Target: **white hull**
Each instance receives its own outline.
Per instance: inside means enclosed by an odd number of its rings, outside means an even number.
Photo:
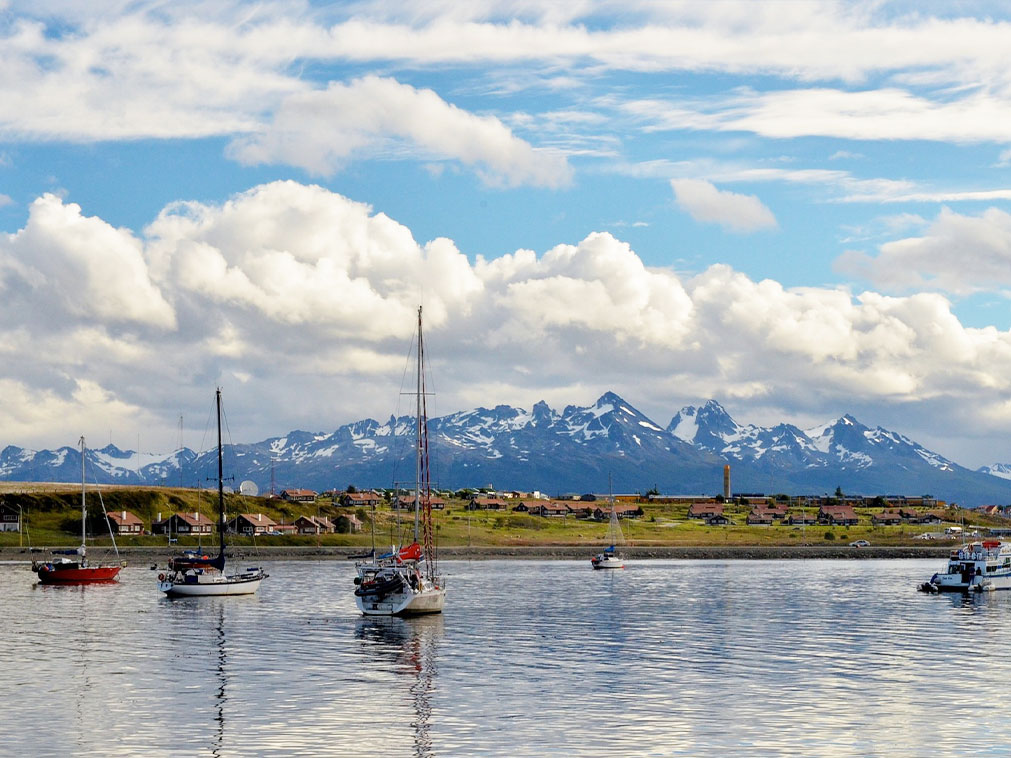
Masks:
[[[201,581],[193,582],[164,580],[158,582],[158,589],[171,597],[200,596],[222,596],[254,594],[258,589],[261,582],[266,575],[262,575],[252,578],[237,576],[229,576],[209,578],[200,576]]]
[[[971,543],[951,552],[945,572],[934,573],[929,581],[922,584],[920,588],[925,591],[936,592],[986,592],[1000,590],[1011,590],[1011,544],[995,540]]]
[[[366,615],[394,616],[418,615],[442,612],[444,606],[446,593],[445,587],[416,591],[409,589],[389,595],[378,601],[368,597],[356,596],[356,603],[360,612]]]
[[[624,569],[624,562],[620,559],[611,558],[613,559],[609,559],[598,561],[591,561],[593,569],[597,570],[610,569]]]

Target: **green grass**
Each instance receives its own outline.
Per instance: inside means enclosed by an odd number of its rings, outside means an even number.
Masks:
[[[643,546],[679,546],[708,545],[733,546],[842,545],[863,538],[875,546],[923,544],[911,539],[924,531],[943,531],[944,525],[872,526],[870,516],[878,509],[856,509],[862,523],[853,527],[793,526],[777,523],[764,527],[750,527],[744,523],[751,506],[727,506],[725,512],[736,524],[711,527],[687,517],[687,505],[644,504],[645,517],[621,521],[626,543]],[[601,544],[607,539],[608,524],[570,518],[546,518],[508,511],[465,511],[463,501],[450,501],[446,510],[434,512],[437,544],[448,546],[499,546]],[[20,506],[27,515],[29,543],[36,547],[72,546],[79,542],[80,492],[64,486],[55,492],[34,484],[31,491],[9,491],[1,496],[10,506]],[[216,521],[215,493],[179,488],[142,488],[118,487],[101,489],[106,512],[125,510],[138,514],[147,528],[161,514],[199,511]],[[349,511],[322,500],[314,504],[291,504],[264,498],[226,495],[226,510],[230,517],[241,512],[266,514],[278,522],[291,523],[300,515],[325,515],[332,519]],[[371,542],[372,526],[368,510],[357,510],[365,525],[358,534],[261,536],[255,539],[258,545],[368,546]],[[378,546],[401,542],[413,528],[413,514],[398,514],[382,506],[375,511],[375,533]],[[120,537],[118,543],[125,546],[167,545],[166,536]],[[28,544],[25,534],[0,533],[0,547]],[[971,523],[986,526],[1008,526],[1008,520],[974,515]],[[97,492],[88,491],[89,513],[102,513]],[[102,535],[95,544],[108,543],[107,533],[100,519],[95,519],[92,527]],[[252,538],[229,536],[229,543],[238,546],[254,544]],[[197,538],[180,537],[179,546],[197,546]],[[215,545],[216,535],[204,535],[202,545]],[[956,523],[961,514],[951,510],[952,523]]]

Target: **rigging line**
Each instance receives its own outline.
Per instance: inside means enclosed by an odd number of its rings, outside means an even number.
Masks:
[[[97,478],[94,465],[92,463],[91,470],[92,479],[95,486],[95,490],[98,495],[102,509],[103,517],[109,530],[109,533],[113,548],[117,557],[119,557],[118,548],[112,528],[104,503],[100,487]],[[83,445],[83,435],[82,437],[82,464],[87,471],[87,460],[85,454],[86,446]]]

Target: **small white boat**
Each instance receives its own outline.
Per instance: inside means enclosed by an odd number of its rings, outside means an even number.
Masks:
[[[1011,543],[995,540],[986,540],[969,544],[951,551],[946,569],[933,575],[930,580],[920,585],[919,590],[927,592],[983,592],[999,590],[1011,590]]]
[[[616,545],[624,542],[624,537],[616,513],[613,496],[609,494],[611,509],[607,538],[611,541],[611,545],[591,558],[591,565],[594,570],[605,569],[621,569],[625,568],[624,559],[616,550]],[[610,476],[609,478],[609,491],[610,489]]]
[[[253,594],[258,590],[260,583],[268,576],[260,567],[250,567],[238,573],[225,574],[225,527],[222,444],[221,435],[221,392],[218,388],[215,395],[217,414],[218,436],[218,491],[219,513],[218,525],[220,540],[219,554],[215,557],[199,554],[194,551],[188,551],[170,560],[167,572],[158,575],[158,589],[170,597],[199,596],[224,596]]]
[[[612,546],[591,558],[591,564],[594,569],[624,569],[624,560],[616,554],[614,546]]]

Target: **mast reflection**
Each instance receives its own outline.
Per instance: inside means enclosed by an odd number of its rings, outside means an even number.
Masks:
[[[355,637],[363,642],[363,650],[374,659],[390,664],[396,673],[410,679],[409,690],[415,717],[411,724],[413,731],[414,755],[418,758],[430,758],[435,755],[430,732],[433,711],[431,701],[438,673],[437,660],[438,645],[443,633],[443,619],[441,615],[430,615],[407,619],[395,617],[365,617],[356,622]]]
[[[225,642],[224,619],[224,605],[222,602],[219,606],[218,620],[216,632],[217,656],[217,663],[216,674],[218,682],[218,689],[215,696],[216,709],[215,720],[217,725],[212,755],[218,758],[222,753],[224,743],[225,725],[225,715],[227,675],[226,671],[227,657]]]

